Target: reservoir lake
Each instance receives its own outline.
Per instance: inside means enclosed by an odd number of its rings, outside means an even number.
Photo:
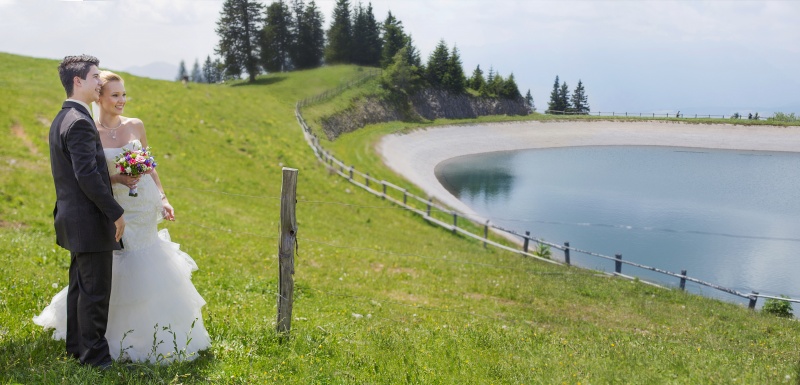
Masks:
[[[800,153],[727,150],[649,146],[585,146],[497,152],[464,156],[447,160],[436,166],[436,176],[445,188],[480,215],[503,227],[557,244],[569,241],[571,247],[611,256],[620,253],[625,260],[677,273],[686,268],[688,276],[748,294],[755,291],[766,295],[800,297]],[[623,264],[622,273],[667,286],[677,287],[680,279]],[[572,251],[571,264],[608,272],[614,272],[614,262]],[[687,291],[744,304],[747,300],[687,281]],[[553,259],[563,260],[563,251],[552,249]],[[799,305],[793,304],[796,315]]]

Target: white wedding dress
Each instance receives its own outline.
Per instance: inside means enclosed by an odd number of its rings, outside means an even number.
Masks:
[[[159,363],[190,360],[197,358],[198,352],[210,347],[210,338],[203,324],[201,310],[205,302],[191,282],[191,274],[198,268],[190,256],[179,249],[179,245],[172,242],[166,229],[158,231],[157,224],[162,218],[160,193],[150,175],[143,175],[138,184],[138,197],[129,197],[129,188],[121,184],[113,184],[114,197],[123,208],[126,225],[123,237],[124,250],[113,252],[113,271],[108,323],[106,335],[113,360]],[[57,294],[39,316],[34,317],[35,323],[46,328],[54,328],[54,339],[65,339],[66,331],[67,287]],[[123,152],[122,148],[104,149],[110,175],[120,173],[113,165],[115,157]],[[127,147],[141,148],[141,143],[135,139]]]

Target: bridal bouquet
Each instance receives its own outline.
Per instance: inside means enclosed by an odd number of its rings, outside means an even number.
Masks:
[[[121,174],[127,175],[135,177],[145,173],[155,168],[157,164],[150,150],[150,147],[135,149],[131,150],[123,147],[123,152],[115,158],[115,164]],[[139,195],[136,187],[129,190],[129,196],[135,197]]]

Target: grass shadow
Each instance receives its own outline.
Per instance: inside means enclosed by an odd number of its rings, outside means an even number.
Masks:
[[[183,384],[193,383],[204,384],[211,380],[207,377],[208,369],[214,365],[215,355],[209,350],[200,352],[194,361],[177,362],[166,365],[138,363],[115,362],[110,370],[102,371],[87,365],[81,365],[77,359],[73,358],[66,353],[64,342],[52,339],[50,331],[37,331],[23,337],[2,339],[0,343],[0,358],[3,368],[0,372],[0,384],[46,384],[75,383],[90,384],[145,383],[170,383],[178,378]]]
[[[286,80],[287,76],[269,76],[265,77],[261,77],[257,78],[254,82],[243,81],[238,83],[232,84],[231,87],[252,86],[261,86],[275,84],[280,82]]]

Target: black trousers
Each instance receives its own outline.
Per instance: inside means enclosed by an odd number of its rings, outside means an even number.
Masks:
[[[68,353],[79,359],[81,363],[98,366],[111,361],[108,342],[105,336],[107,326],[112,275],[113,254],[111,250],[103,252],[72,252],[69,273],[69,279],[67,309],[67,325],[66,348]]]

